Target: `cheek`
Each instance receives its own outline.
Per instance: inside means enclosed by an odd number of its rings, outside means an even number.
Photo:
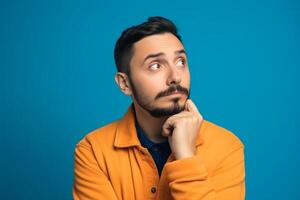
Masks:
[[[157,76],[153,76],[149,77],[149,75],[145,76],[141,75],[137,77],[136,76],[134,83],[133,83],[136,89],[139,92],[144,95],[149,96],[155,96],[165,88],[163,84],[164,83],[162,78]]]
[[[163,88],[162,83],[163,82],[159,79],[152,78],[152,79],[147,78],[146,80],[146,78],[142,80],[144,89],[148,91],[154,93],[152,92],[157,92]]]
[[[189,88],[190,84],[190,74],[188,70],[187,71],[185,75],[184,74],[183,85]]]

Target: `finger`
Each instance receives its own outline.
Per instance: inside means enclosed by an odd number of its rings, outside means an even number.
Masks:
[[[186,103],[187,109],[188,111],[201,115],[196,106],[191,99],[188,99]]]
[[[174,121],[171,119],[169,119],[163,124],[162,129],[162,135],[166,137],[167,137],[172,134],[172,132],[174,128]]]
[[[181,112],[171,116],[172,117],[167,118],[170,120],[173,120],[179,117],[186,116],[190,115],[191,113],[190,112],[186,110],[185,112],[185,110]]]
[[[185,101],[185,106],[184,111],[185,111],[189,112],[188,105],[188,100],[190,99],[187,99],[186,103]]]

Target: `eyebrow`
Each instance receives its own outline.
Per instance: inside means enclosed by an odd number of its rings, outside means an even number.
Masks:
[[[158,57],[163,56],[166,54],[162,52],[160,52],[155,54],[150,54],[144,59],[143,63],[147,62],[145,61],[151,58],[155,58]],[[176,56],[177,55],[182,54],[186,54],[185,50],[183,49],[175,51]]]

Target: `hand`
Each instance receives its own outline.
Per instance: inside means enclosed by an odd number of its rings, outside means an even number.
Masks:
[[[195,155],[196,146],[195,145],[199,130],[203,120],[202,116],[193,102],[189,99],[188,99],[185,106],[185,110],[179,113],[168,118],[163,125],[162,130],[162,135],[168,138],[171,149],[174,155],[177,160],[190,157]]]

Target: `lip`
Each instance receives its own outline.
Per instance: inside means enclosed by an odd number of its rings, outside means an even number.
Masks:
[[[177,92],[174,92],[167,96],[167,97],[170,96],[176,96],[180,95],[178,96],[184,95],[184,93],[176,91]]]

